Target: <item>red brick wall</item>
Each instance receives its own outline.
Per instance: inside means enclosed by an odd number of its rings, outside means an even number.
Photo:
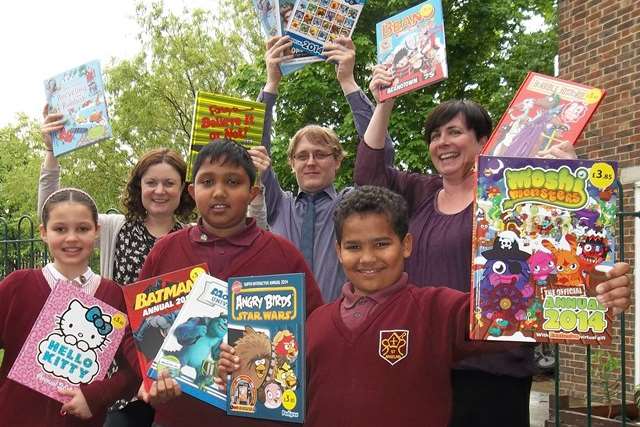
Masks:
[[[559,0],[559,77],[606,89],[607,94],[578,143],[577,150],[580,157],[594,159],[618,160],[620,169],[627,173],[634,172],[633,167],[640,167],[640,2],[636,0]],[[581,398],[586,395],[586,355],[585,349],[577,346],[561,346],[561,393]],[[634,348],[634,319],[633,306],[626,317],[626,374],[628,385],[627,399],[631,400],[633,384]],[[625,258],[633,267],[634,257],[634,236],[633,219],[625,220]],[[634,183],[624,184],[624,204],[626,212],[634,209]],[[612,348],[616,357],[620,356],[620,323],[616,322],[614,339],[616,343]],[[595,377],[592,382],[594,399],[601,400],[601,386]]]

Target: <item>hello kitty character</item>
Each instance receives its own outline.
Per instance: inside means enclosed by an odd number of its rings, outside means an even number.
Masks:
[[[100,348],[107,340],[107,336],[112,332],[111,316],[104,314],[99,306],[88,307],[84,306],[80,301],[74,299],[70,304],[68,309],[59,317],[59,326],[58,330],[62,335],[66,344],[72,345],[83,351],[86,351]]]

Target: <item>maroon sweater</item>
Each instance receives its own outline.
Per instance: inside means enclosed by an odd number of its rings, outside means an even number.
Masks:
[[[61,403],[30,389],[7,378],[7,374],[13,365],[51,290],[40,269],[16,271],[5,278],[0,284],[0,347],[5,349],[4,359],[0,368],[0,424],[10,426],[36,426],[40,425],[53,426],[103,426],[107,408],[118,399],[131,397],[136,393],[141,380],[131,330],[127,327],[124,337],[116,354],[116,360],[120,368],[111,378],[80,386],[93,415],[89,421],[83,421],[71,415],[60,416]],[[112,281],[103,278],[94,296],[117,309],[126,312],[124,301],[120,287]]]
[[[469,309],[468,295],[448,288],[418,288],[408,285],[376,307],[364,323],[351,332],[340,317],[340,305],[342,298],[317,310],[307,319],[308,410],[305,427],[368,426],[447,427],[451,409],[451,393],[450,372],[455,362],[477,350],[477,344],[465,340]],[[394,343],[402,342],[403,334],[406,342],[393,352]],[[388,349],[388,360],[381,356]],[[390,331],[397,331],[395,338]],[[396,360],[393,356],[405,356]]]
[[[233,276],[280,274],[300,272],[305,273],[306,293],[306,309],[308,315],[323,303],[318,286],[301,253],[288,240],[261,229],[252,222],[241,233],[256,233],[256,239],[216,276],[224,281]],[[215,260],[209,243],[196,241],[190,238],[189,232],[191,228],[186,228],[166,236],[159,240],[148,255],[140,274],[140,280],[207,261],[210,271],[220,271],[220,266],[212,264]],[[242,417],[227,416],[225,412],[185,394],[179,397],[156,407],[156,422],[164,427],[193,427],[214,426],[219,427],[242,426],[291,426],[291,423],[279,423]]]

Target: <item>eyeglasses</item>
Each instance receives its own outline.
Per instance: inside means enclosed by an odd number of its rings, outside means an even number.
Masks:
[[[294,159],[301,162],[307,162],[311,156],[317,161],[321,161],[329,157],[334,156],[334,153],[329,152],[315,151],[310,153],[310,152],[303,151],[295,154],[293,156]]]

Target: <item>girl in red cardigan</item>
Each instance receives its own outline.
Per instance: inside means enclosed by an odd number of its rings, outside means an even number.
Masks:
[[[60,390],[60,394],[71,398],[67,403],[63,404],[11,380],[7,376],[48,296],[60,280],[71,281],[85,292],[124,312],[125,306],[121,290],[116,284],[93,273],[89,267],[89,261],[99,230],[97,209],[92,197],[79,189],[65,188],[51,194],[43,206],[40,234],[54,260],[42,269],[27,269],[14,272],[0,282],[0,347],[6,351],[0,369],[0,422],[4,425],[91,426],[103,426],[106,410],[116,399],[132,397],[140,383],[136,358],[131,332],[128,328],[116,354],[117,363],[121,368],[109,378],[76,387]]]

